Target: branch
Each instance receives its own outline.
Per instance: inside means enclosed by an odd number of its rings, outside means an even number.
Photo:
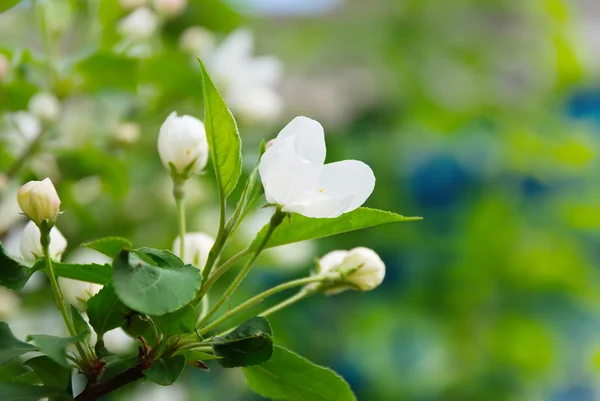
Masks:
[[[136,381],[144,377],[143,372],[148,366],[140,362],[135,365],[124,372],[104,382],[88,384],[82,393],[79,394],[75,399],[75,401],[93,401],[123,386]]]

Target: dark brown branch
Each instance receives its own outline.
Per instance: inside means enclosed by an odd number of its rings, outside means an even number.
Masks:
[[[124,372],[104,382],[89,384],[82,393],[79,394],[75,399],[75,401],[93,401],[123,386],[136,381],[144,377],[143,370],[148,367],[141,363],[139,363]]]

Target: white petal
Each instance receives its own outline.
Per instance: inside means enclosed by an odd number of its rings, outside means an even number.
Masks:
[[[300,116],[295,118],[282,129],[278,135],[271,149],[276,150],[284,139],[293,138],[293,145],[296,154],[301,156],[306,159],[311,163],[321,165],[325,162],[326,148],[323,128],[319,122],[306,117]]]
[[[338,197],[353,194],[353,199],[344,212],[348,212],[357,208],[365,202],[374,190],[375,182],[375,177],[371,168],[363,162],[354,160],[346,160],[328,164],[323,167],[319,181],[318,190],[320,194],[331,197]]]
[[[251,74],[253,84],[257,86],[273,86],[277,84],[281,78],[282,74],[282,65],[279,59],[273,56],[264,56],[260,57],[257,57],[249,61],[247,68],[249,69],[248,73]]]
[[[282,211],[298,213],[311,218],[335,218],[346,212],[353,199],[353,195],[349,194],[344,196],[334,197],[316,196],[306,199],[301,202],[289,204],[282,208]]]

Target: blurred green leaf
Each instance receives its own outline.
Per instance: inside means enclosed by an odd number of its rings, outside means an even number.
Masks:
[[[147,369],[143,371],[144,376],[154,383],[164,386],[172,385],[179,377],[185,368],[186,360],[183,355],[175,355],[175,356],[158,360],[152,363],[152,365]]]
[[[228,368],[257,365],[266,362],[271,356],[273,349],[272,334],[272,330],[268,321],[262,317],[253,317],[240,325],[230,333],[222,337],[216,338],[210,341],[216,355],[222,357],[218,360],[222,367]]]
[[[217,183],[220,188],[220,197],[225,198],[233,191],[241,174],[241,166],[242,162],[241,149],[241,141],[235,120],[228,108],[225,102],[214,85],[202,61],[198,60],[202,71],[203,95],[205,106],[205,124],[208,142],[213,165],[217,179]]]
[[[77,342],[82,342],[85,338],[85,333],[84,333],[70,337],[60,337],[48,335],[32,335],[28,336],[28,340],[34,342],[38,348],[40,352],[47,356],[57,363],[65,367],[69,367],[66,357],[66,347]]]
[[[18,290],[22,289],[29,279],[33,271],[33,270],[22,264],[16,259],[9,255],[1,243],[0,244],[0,284],[3,286],[13,290]]]
[[[275,230],[267,244],[266,248],[274,247],[301,241],[320,238],[379,225],[397,222],[414,221],[421,220],[421,217],[405,217],[391,212],[362,207],[350,212],[335,218],[308,218],[298,214],[292,214],[290,221],[284,220]],[[251,244],[251,250],[256,249],[261,242],[268,229],[269,224],[266,224],[261,230]]]
[[[96,53],[81,62],[75,66],[75,73],[82,77],[80,90],[93,92],[104,91],[111,89],[118,89],[133,92],[137,89],[138,81],[139,60],[128,58],[111,53],[106,52],[104,53]]]
[[[56,276],[94,283],[104,285],[110,282],[112,277],[112,267],[107,264],[103,265],[97,264],[72,264],[56,262],[53,262],[53,266]],[[46,264],[44,259],[39,259],[31,269],[33,271],[46,269]]]
[[[18,383],[0,382],[0,392],[3,401],[38,401],[42,398],[51,398],[52,400],[61,401],[72,400],[72,397],[68,394],[55,388],[44,386],[32,386]]]
[[[6,11],[10,9],[19,3],[20,3],[21,0],[2,0],[4,1],[0,2],[0,13]]]
[[[28,352],[35,351],[36,347],[30,344],[21,341],[15,338],[7,323],[3,322],[0,322],[0,366],[19,356]]]
[[[202,25],[211,30],[219,32],[228,32],[234,29],[240,25],[242,21],[240,15],[223,0],[190,0],[185,12],[179,18],[174,21],[172,25],[177,26]],[[171,28],[168,25],[167,29]]]
[[[130,249],[132,246],[131,242],[128,239],[120,237],[105,237],[90,241],[81,245],[83,246],[92,249],[102,253],[107,256],[113,258],[123,249]]]
[[[276,400],[297,401],[347,401],[356,400],[356,398],[348,385],[343,378],[331,370],[314,364],[306,359],[282,347],[274,346],[272,357],[266,362],[258,366],[246,367],[242,369],[249,387],[260,396]]]
[[[68,391],[71,375],[71,369],[60,365],[46,356],[40,356],[27,360],[22,364],[32,368],[34,372],[38,375],[44,385],[61,390]]]
[[[112,284],[107,284],[96,294],[87,301],[87,312],[90,323],[97,334],[99,339],[108,331],[121,326],[125,322],[127,315],[132,311],[120,301],[115,292]]]
[[[194,332],[197,319],[197,315],[194,308],[190,305],[187,305],[182,308],[174,312],[159,316],[152,316],[152,319],[161,333],[163,333],[165,337],[173,336],[179,334],[192,333]]]
[[[141,259],[136,253],[124,250],[115,258],[114,265],[113,282],[116,294],[125,305],[139,312],[154,315],[161,315],[175,311],[193,300],[201,282],[201,275],[195,267],[188,265],[176,268],[166,263],[154,266]]]

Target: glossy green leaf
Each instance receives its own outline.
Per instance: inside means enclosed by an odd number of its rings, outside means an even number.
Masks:
[[[106,371],[104,375],[100,378],[100,382],[106,381],[124,372],[135,365],[138,361],[138,356],[129,357],[124,359],[114,355],[105,357],[106,365]]]
[[[8,382],[0,382],[0,392],[2,401],[38,401],[42,398],[49,398],[58,401],[63,401],[72,400],[72,397],[68,393],[52,387],[46,386],[33,386],[25,384]]]
[[[161,333],[166,337],[174,336],[179,334],[192,333],[194,332],[197,319],[197,315],[195,310],[191,305],[187,305],[182,308],[174,312],[159,316],[152,316],[152,319]]]
[[[14,336],[7,323],[3,322],[0,322],[0,365],[4,364],[17,357],[31,351],[35,351],[36,347],[30,344],[20,341]]]
[[[42,381],[39,375],[34,371],[30,369],[26,372],[21,374],[15,378],[11,380],[10,381],[14,383],[18,383],[30,385],[37,385],[42,384]]]
[[[150,248],[146,247],[141,247],[132,251],[137,255],[143,259],[157,266],[163,267],[174,268],[181,268],[184,266],[184,262],[178,257],[170,251],[161,249]]]
[[[261,396],[275,400],[298,401],[352,401],[356,399],[348,384],[338,375],[330,369],[316,365],[304,358],[282,347],[275,346],[270,360],[263,364],[242,369],[250,388]]]
[[[152,363],[152,365],[147,369],[143,371],[144,376],[154,383],[164,386],[172,385],[179,377],[182,373],[185,367],[186,361],[185,357],[182,355],[176,355],[169,358],[161,359]]]
[[[126,320],[127,315],[132,312],[129,308],[125,306],[117,296],[111,283],[102,288],[99,292],[89,299],[87,303],[87,312],[90,323],[100,339],[108,331],[121,326]]]
[[[141,315],[136,313],[124,320],[122,327],[125,332],[132,337],[143,337],[146,341],[150,343],[155,343],[156,339],[153,328],[147,319],[145,315]]]
[[[70,337],[59,337],[48,335],[29,335],[27,339],[33,341],[38,348],[40,352],[47,356],[57,363],[65,367],[69,367],[66,357],[66,349],[68,345],[83,341],[85,337],[85,333]]]
[[[241,149],[241,141],[236,123],[234,118],[212,81],[203,63],[199,59],[203,80],[203,94],[205,106],[205,124],[208,142],[212,161],[220,190],[220,196],[227,197],[234,189],[241,174],[241,166],[242,162]]]
[[[18,290],[22,289],[29,279],[33,271],[17,259],[8,254],[0,242],[0,285],[13,290]]]
[[[230,333],[222,337],[216,338],[209,343],[213,345],[214,353],[220,357],[219,362],[222,366],[228,368],[257,365],[266,362],[270,358],[273,350],[272,335],[272,330],[268,321],[262,317],[253,317],[242,324]]]
[[[132,246],[131,242],[128,239],[120,237],[105,237],[82,244],[82,246],[92,249],[102,253],[107,256],[113,258],[123,249],[130,249]]]
[[[75,307],[72,304],[70,308],[71,317],[77,335],[82,334],[84,335],[84,341],[86,341],[90,338],[91,331],[88,324]]]
[[[104,285],[110,282],[112,278],[112,267],[107,264],[103,265],[92,263],[94,264],[71,264],[67,263],[53,262],[53,266],[56,276],[94,283]],[[33,271],[46,269],[46,264],[44,259],[39,259],[31,269]]]
[[[285,219],[275,230],[267,244],[266,248],[274,247],[306,240],[321,238],[370,227],[390,223],[421,220],[421,217],[407,217],[390,212],[362,207],[350,212],[335,218],[310,218],[297,214],[292,214],[291,219]],[[261,242],[268,229],[268,223],[261,230],[251,245],[252,250],[256,249]]]
[[[141,259],[137,254],[124,250],[114,259],[113,283],[116,294],[125,305],[137,311],[151,315],[161,315],[175,311],[192,301],[201,285],[201,275],[197,269],[191,265],[186,265],[180,268],[175,268],[166,264],[154,266]]]
[[[40,356],[24,361],[23,365],[28,366],[38,375],[44,385],[58,389],[68,391],[68,387],[70,383],[71,369],[60,365],[46,356]]]
[[[184,351],[180,353],[185,357],[187,362],[204,361],[210,360],[221,359],[219,356],[212,354],[200,351],[192,350],[188,351]]]

